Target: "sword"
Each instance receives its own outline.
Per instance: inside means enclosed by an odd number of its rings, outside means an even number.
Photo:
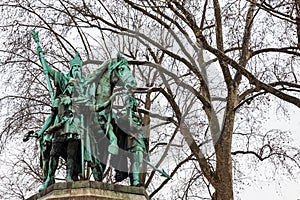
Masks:
[[[172,179],[172,177],[162,169],[160,169],[156,167],[148,161],[144,159],[143,160],[143,161],[156,171],[158,172],[163,176],[169,179]]]
[[[38,138],[37,134],[34,134],[34,131],[30,131],[28,132],[25,134],[24,134],[23,138],[23,142],[27,142],[31,136],[32,137]]]

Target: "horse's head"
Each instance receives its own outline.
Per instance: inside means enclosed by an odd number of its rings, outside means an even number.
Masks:
[[[125,87],[126,90],[131,90],[131,89],[136,87],[137,85],[137,83],[134,77],[131,72],[130,68],[129,68],[127,59],[123,58],[119,59],[117,57],[108,68],[109,71],[110,69],[111,75],[111,81],[115,84],[119,84]]]

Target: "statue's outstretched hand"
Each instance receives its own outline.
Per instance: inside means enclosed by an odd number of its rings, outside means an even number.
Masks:
[[[26,133],[23,137],[23,142],[27,142],[32,135],[34,134],[34,131],[30,131]]]

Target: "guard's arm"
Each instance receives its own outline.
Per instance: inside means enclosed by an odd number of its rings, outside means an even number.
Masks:
[[[49,65],[46,61],[43,54],[42,47],[41,47],[38,35],[38,32],[34,31],[32,33],[33,38],[37,45],[37,52],[43,68],[46,79],[49,92],[50,96],[53,102],[54,98],[54,94],[52,89],[52,85],[51,85],[48,73],[54,78],[55,76],[55,70],[51,67]]]

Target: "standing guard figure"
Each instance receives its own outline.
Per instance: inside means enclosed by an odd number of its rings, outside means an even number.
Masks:
[[[56,124],[48,129],[48,133],[53,135],[52,144],[52,148],[50,153],[50,157],[48,175],[46,180],[43,184],[43,186],[40,190],[44,189],[53,183],[52,178],[55,174],[56,169],[58,165],[59,157],[66,158],[67,171],[66,176],[66,181],[78,180],[78,175],[80,171],[80,137],[83,133],[83,128],[81,125],[81,121],[80,116],[76,115],[75,107],[79,105],[73,100],[79,97],[82,92],[82,87],[81,89],[80,83],[82,76],[81,70],[82,62],[80,58],[78,53],[76,53],[74,58],[70,62],[70,70],[68,74],[56,71],[47,64],[46,68],[50,75],[50,77],[54,79],[54,82],[57,88],[59,88],[62,92],[58,97],[58,111],[59,123]]]
[[[128,151],[127,155],[130,160],[131,167],[129,175],[130,179],[131,186],[140,186],[143,184],[139,182],[140,167],[143,161],[144,155],[146,152],[146,146],[144,141],[145,139],[142,129],[142,120],[137,111],[137,101],[131,96],[127,96],[125,102],[125,109],[117,114],[115,127],[116,135],[117,135],[120,148],[122,148],[126,151]],[[121,156],[117,156],[113,157],[113,163],[117,169],[116,172],[116,180],[117,182],[121,181],[127,177],[128,177],[128,171],[127,173],[120,169],[124,168],[124,163],[126,166],[127,162]],[[121,160],[121,162],[117,162]],[[119,165],[123,165],[122,167]]]

